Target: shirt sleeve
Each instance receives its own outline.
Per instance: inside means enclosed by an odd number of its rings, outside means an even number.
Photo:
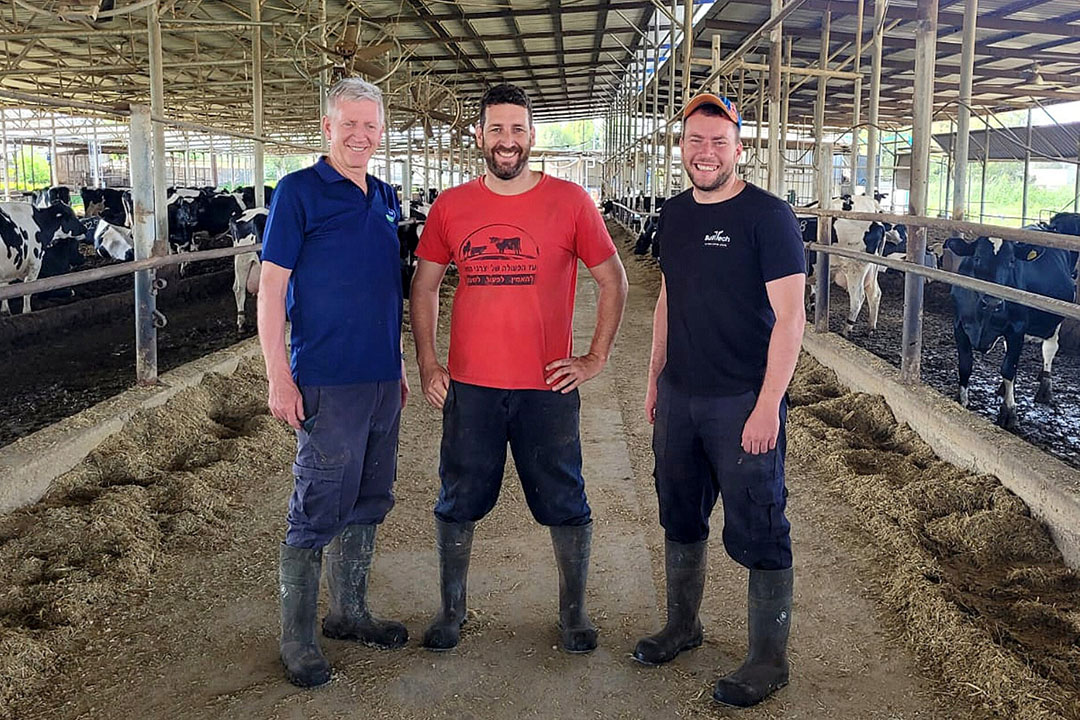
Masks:
[[[577,210],[575,220],[575,252],[588,268],[592,268],[606,260],[616,253],[616,249],[600,213],[589,195],[583,189],[575,187],[577,194]]]
[[[303,241],[305,218],[303,205],[294,178],[287,175],[280,181],[275,189],[269,210],[263,236],[262,260],[267,261],[284,268],[292,270],[296,264]]]
[[[443,196],[441,194],[433,204],[424,225],[416,252],[417,257],[441,265],[449,265],[453,258],[445,234],[445,228],[443,218],[443,207],[444,203],[440,202]]]
[[[763,278],[766,283],[789,275],[805,273],[805,250],[799,225],[794,213],[789,207],[778,207],[765,213],[759,221],[755,232],[758,246],[759,260]]]

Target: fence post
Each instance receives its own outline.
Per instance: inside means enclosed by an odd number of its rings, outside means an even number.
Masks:
[[[830,256],[822,251],[817,253],[816,267],[814,315],[814,332],[825,333],[829,331]],[[829,143],[820,143],[817,147],[817,166],[816,191],[819,207],[823,210],[831,209],[833,166],[833,145]],[[826,245],[831,244],[833,218],[821,216],[818,219],[818,232],[817,243]]]
[[[136,261],[152,257],[156,233],[154,205],[154,184],[151,166],[151,119],[150,107],[145,105],[131,105],[131,115],[129,129],[129,152],[132,188],[134,253]],[[157,382],[157,314],[154,283],[155,270],[146,270],[135,273],[136,371],[138,384],[149,385]]]

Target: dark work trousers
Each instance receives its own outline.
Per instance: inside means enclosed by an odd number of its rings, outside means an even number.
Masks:
[[[668,539],[681,543],[696,543],[709,537],[709,519],[718,497],[722,497],[724,513],[723,538],[726,551],[736,562],[751,569],[772,570],[791,567],[790,525],[785,515],[787,490],[784,485],[786,398],[780,404],[780,428],[775,450],[752,456],[741,448],[741,433],[758,397],[754,391],[734,396],[694,396],[675,390],[662,374],[659,381],[653,444],[655,459],[654,477],[659,501],[660,520]]]
[[[392,486],[395,479],[401,403],[400,380],[336,386],[301,386],[305,416],[304,429],[297,430],[298,452],[293,466],[295,485],[289,504],[286,545],[303,548],[322,548],[349,524],[380,524],[394,504]]]
[[[591,512],[585,496],[579,433],[580,398],[577,391],[565,394],[548,390],[500,390],[451,381],[443,410],[443,430],[440,465],[441,487],[434,514],[441,521],[453,523],[474,522],[484,517],[496,504],[501,487],[509,443],[529,508],[538,523],[549,526],[584,525],[591,521]]]

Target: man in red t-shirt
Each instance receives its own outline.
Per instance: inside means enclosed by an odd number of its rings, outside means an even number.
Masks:
[[[559,574],[559,622],[564,650],[587,653],[596,647],[596,631],[585,611],[584,596],[591,543],[591,513],[585,495],[579,433],[579,385],[597,375],[606,363],[623,311],[627,290],[625,273],[596,206],[581,187],[528,169],[529,151],[535,139],[530,100],[520,88],[503,83],[488,90],[481,100],[476,139],[488,166],[484,177],[441,193],[430,211],[417,252],[419,262],[411,288],[410,311],[423,392],[427,401],[444,412],[440,467],[441,489],[435,510],[443,608],[425,634],[423,645],[438,651],[457,646],[466,610],[466,582],[474,525],[494,507],[500,489],[509,442],[530,510],[538,522],[550,527]],[[596,327],[588,354],[572,356],[572,321],[578,260],[583,261],[599,286]],[[450,261],[458,267],[459,281],[453,302],[448,369],[439,363],[435,349],[440,285]]]

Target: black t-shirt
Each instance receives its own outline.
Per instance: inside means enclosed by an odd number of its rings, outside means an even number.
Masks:
[[[766,293],[765,283],[805,271],[805,258],[799,225],[788,203],[748,182],[737,196],[717,204],[698,204],[689,189],[664,203],[656,232],[667,290],[668,321],[666,379],[683,392],[698,395],[733,395],[760,390],[765,374],[768,347],[775,318]]]

